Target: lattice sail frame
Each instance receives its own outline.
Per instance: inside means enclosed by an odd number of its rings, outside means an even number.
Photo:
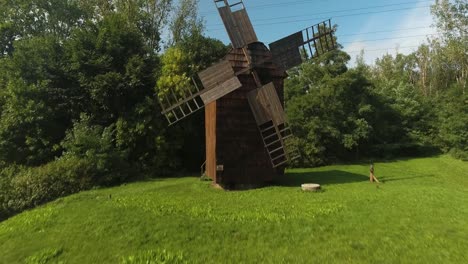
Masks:
[[[160,106],[162,111],[161,112],[166,118],[169,124],[172,125],[203,108],[204,104],[200,96],[202,93],[197,85],[193,79],[193,86],[184,87],[178,92],[179,96],[172,90],[167,94],[163,96],[158,96]]]

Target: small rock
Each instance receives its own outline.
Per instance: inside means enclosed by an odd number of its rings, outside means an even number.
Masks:
[[[321,189],[321,186],[318,184],[309,183],[307,184],[302,184],[301,187],[303,191],[315,192]]]

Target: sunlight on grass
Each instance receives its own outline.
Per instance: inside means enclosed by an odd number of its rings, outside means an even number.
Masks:
[[[247,191],[223,191],[211,188],[210,183],[193,178],[166,179],[125,185],[114,188],[89,191],[63,198],[0,223],[0,263],[22,263],[34,260],[48,260],[44,263],[145,263],[148,259],[158,264],[162,258],[167,263],[213,263],[238,262],[347,263],[463,263],[467,261],[468,207],[468,164],[448,157],[441,157],[406,160],[375,164],[376,175],[383,183],[379,185],[368,183],[368,164],[356,165],[338,165],[319,168],[290,170],[275,186]],[[301,192],[300,183],[311,182],[322,184],[323,191],[316,193]]]

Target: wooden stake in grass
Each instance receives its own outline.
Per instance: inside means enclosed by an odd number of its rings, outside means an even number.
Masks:
[[[378,179],[375,177],[374,172],[374,165],[375,164],[371,163],[370,170],[370,182],[374,182],[374,181],[378,183],[380,183]]]

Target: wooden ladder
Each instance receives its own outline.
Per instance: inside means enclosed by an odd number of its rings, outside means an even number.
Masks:
[[[259,128],[262,138],[265,149],[266,149],[272,164],[274,168],[278,167],[296,159],[300,157],[299,151],[295,145],[291,141],[293,135],[290,128],[286,123],[275,126],[272,121],[270,121],[259,126]]]
[[[266,123],[259,126],[259,128],[262,138],[264,146],[267,151],[273,167],[275,168],[282,165],[286,164],[288,161],[282,137],[279,129],[274,125],[272,121]]]

